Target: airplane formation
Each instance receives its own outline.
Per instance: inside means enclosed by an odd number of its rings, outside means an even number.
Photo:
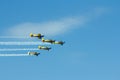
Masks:
[[[57,44],[62,45],[66,42],[60,41],[58,41],[50,39],[44,39],[44,35],[40,34],[41,33],[37,34],[30,33],[30,37],[37,37],[39,39],[44,43]],[[38,49],[43,50],[48,50],[48,51],[52,48],[50,47],[44,46],[40,46],[39,44]],[[28,52],[28,55],[35,56],[37,56],[41,53],[35,52]]]

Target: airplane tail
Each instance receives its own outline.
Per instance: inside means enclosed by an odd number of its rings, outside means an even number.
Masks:
[[[49,50],[48,51],[52,48],[51,47],[47,49]]]
[[[42,34],[41,36],[37,38],[41,39],[45,36],[43,35]]]
[[[36,56],[40,55],[40,54],[39,52]]]
[[[49,50],[52,49],[50,46]]]
[[[65,44],[65,43],[64,41],[61,45]]]

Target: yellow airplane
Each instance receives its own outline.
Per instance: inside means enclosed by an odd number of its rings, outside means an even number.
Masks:
[[[37,56],[41,53],[35,52],[28,52],[28,55],[35,56]]]
[[[38,37],[40,39],[45,36],[41,34],[36,34],[30,33],[30,37]]]
[[[52,44],[58,44],[62,45],[66,42],[60,41],[56,41]]]
[[[56,40],[46,39],[42,38],[42,42],[45,42],[53,44],[55,41]]]
[[[48,52],[51,48],[50,47],[42,46],[38,46],[38,48],[44,50],[48,50]]]

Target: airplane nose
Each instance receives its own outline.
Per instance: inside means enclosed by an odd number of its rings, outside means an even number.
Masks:
[[[33,37],[33,34],[31,32],[30,37]]]

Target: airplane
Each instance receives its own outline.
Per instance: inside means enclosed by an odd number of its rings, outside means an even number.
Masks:
[[[28,55],[35,56],[37,56],[41,53],[35,52],[28,52]]]
[[[41,34],[36,34],[30,33],[30,37],[38,37],[40,39],[45,36]]]
[[[53,44],[55,41],[56,40],[46,39],[42,38],[42,42],[45,42]]]
[[[66,42],[60,41],[56,41],[52,44],[58,44],[62,45]]]
[[[44,50],[48,50],[48,52],[51,48],[50,47],[42,46],[38,46],[38,48]]]

